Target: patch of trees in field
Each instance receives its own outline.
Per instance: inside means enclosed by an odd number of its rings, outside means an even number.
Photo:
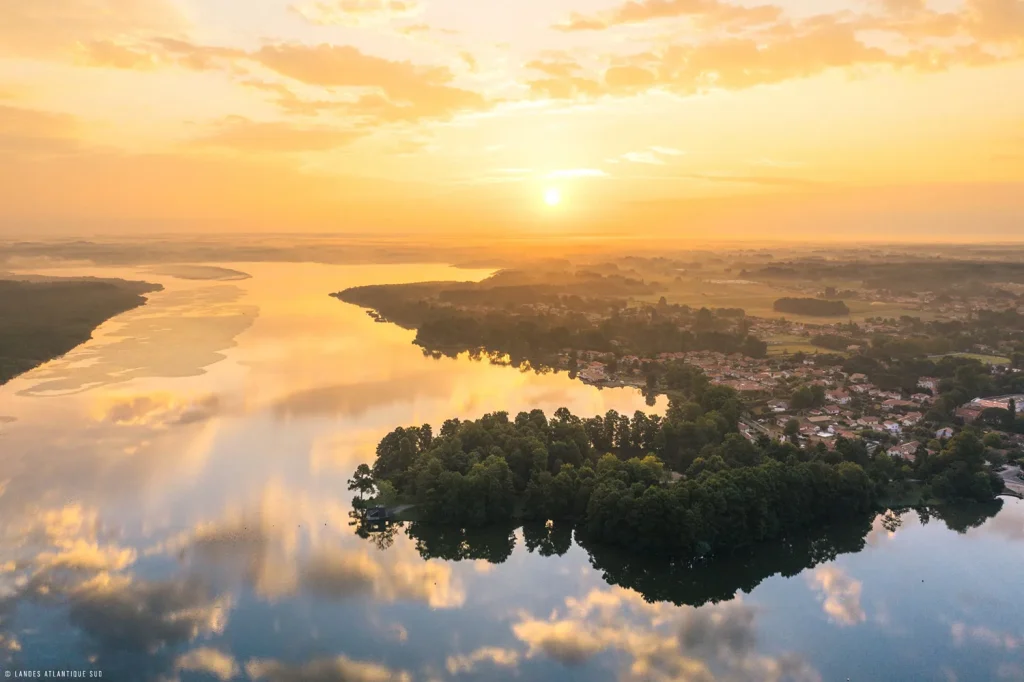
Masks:
[[[809,316],[832,317],[846,316],[850,314],[850,309],[842,300],[832,300],[813,298],[802,298],[786,297],[775,300],[773,307],[776,312]]]

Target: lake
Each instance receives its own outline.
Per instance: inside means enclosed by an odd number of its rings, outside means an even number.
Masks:
[[[591,546],[568,527],[542,525],[466,534],[408,524],[358,533],[352,524],[346,480],[359,462],[371,461],[377,441],[394,427],[497,412],[567,407],[579,415],[652,409],[636,389],[597,389],[559,374],[539,374],[473,360],[425,357],[408,330],[374,322],[364,311],[327,296],[354,285],[447,279],[479,280],[490,272],[437,266],[337,266],[302,264],[230,263],[223,267],[252,275],[247,280],[202,269],[71,268],[33,271],[46,274],[115,276],[164,284],[147,305],[110,320],[80,348],[0,387],[0,667],[7,671],[71,670],[128,680],[535,680],[1024,680],[1024,577],[1024,502],[1007,499],[1000,510],[955,509],[892,514],[695,567],[635,558]]]

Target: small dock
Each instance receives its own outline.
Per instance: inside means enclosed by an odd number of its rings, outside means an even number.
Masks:
[[[396,519],[398,515],[416,506],[412,504],[397,505],[399,506],[389,507],[379,506],[366,509],[364,519],[369,522],[379,522],[392,521]]]

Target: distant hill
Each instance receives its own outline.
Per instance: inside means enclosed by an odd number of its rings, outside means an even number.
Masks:
[[[775,301],[774,310],[778,312],[810,316],[836,317],[850,315],[850,309],[842,300],[831,300],[812,298],[782,298]]]
[[[90,339],[95,328],[110,318],[146,303],[144,294],[160,290],[160,285],[119,280],[82,279],[48,279],[44,281],[0,280],[0,385],[21,374],[62,355]]]

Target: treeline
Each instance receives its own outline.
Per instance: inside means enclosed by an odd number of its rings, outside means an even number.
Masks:
[[[740,353],[753,357],[765,357],[768,344],[748,334],[715,330],[699,331],[688,329],[671,320],[652,320],[613,314],[595,324],[583,315],[553,315],[537,313],[513,314],[498,312],[473,314],[439,308],[419,325],[415,343],[429,350],[455,348],[459,350],[485,349],[492,352],[496,351],[529,360],[548,359],[566,348],[649,357],[662,353],[706,350],[727,353]]]
[[[779,312],[809,316],[846,316],[850,314],[850,310],[844,301],[812,298],[797,298],[787,297],[776,300],[773,305],[774,311]]]

